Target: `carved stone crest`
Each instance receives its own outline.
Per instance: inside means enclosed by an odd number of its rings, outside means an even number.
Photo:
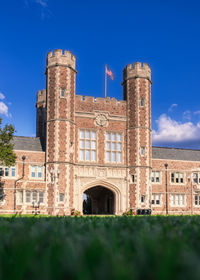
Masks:
[[[98,114],[95,119],[95,122],[97,126],[106,127],[108,124],[108,120],[105,114]]]

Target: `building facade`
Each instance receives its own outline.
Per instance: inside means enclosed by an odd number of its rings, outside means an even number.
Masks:
[[[123,72],[123,100],[119,101],[114,98],[96,98],[88,96],[76,95],[76,58],[68,51],[56,50],[48,54],[46,68],[46,90],[38,91],[36,104],[37,118],[36,138],[14,136],[14,148],[17,156],[16,167],[0,167],[1,176],[0,199],[0,214],[9,214],[18,213],[27,214],[39,212],[43,214],[58,215],[70,215],[72,211],[77,210],[84,214],[115,214],[119,215],[130,209],[134,211],[151,209],[153,214],[200,214],[200,150],[193,150],[156,147],[152,147],[151,140],[151,69],[147,64],[135,63],[126,66]]]

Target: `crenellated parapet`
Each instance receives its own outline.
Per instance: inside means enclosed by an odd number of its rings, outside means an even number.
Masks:
[[[120,100],[120,101],[114,98],[108,98],[110,97],[102,98],[95,98],[91,96],[88,96],[76,95],[75,104],[76,111],[91,112],[98,110],[107,111],[114,114],[125,115],[126,113],[126,101],[124,100]]]
[[[145,78],[151,81],[151,70],[148,64],[147,63],[143,63],[137,62],[133,64],[129,64],[124,68],[123,73],[123,82],[124,82],[129,79],[134,78]]]
[[[47,68],[55,66],[66,66],[71,68],[75,71],[76,71],[75,69],[76,59],[74,55],[69,51],[65,50],[64,51],[61,49],[56,49],[58,50],[51,51],[48,53],[47,58]]]

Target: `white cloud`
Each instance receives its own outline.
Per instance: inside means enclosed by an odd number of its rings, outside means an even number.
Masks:
[[[48,5],[47,4],[47,0],[35,0],[35,2],[39,4],[43,7],[47,7]]]
[[[196,115],[200,115],[200,110],[196,111],[192,114]]]
[[[183,114],[183,118],[187,120],[191,120],[191,112],[188,110],[186,110]]]
[[[172,112],[174,108],[178,106],[178,104],[173,104],[169,107],[168,112]]]
[[[3,102],[1,100],[0,105],[0,114],[7,116],[8,116],[8,109],[7,105]]]
[[[1,91],[0,94],[0,100],[6,99],[5,98],[5,97],[3,93]]]
[[[158,127],[158,129],[152,131],[152,140],[153,144],[166,145],[171,145],[175,144],[178,146],[200,146],[200,122],[196,124],[193,123],[188,121],[189,122],[179,122],[175,120],[174,120],[165,114],[162,114],[156,122]]]

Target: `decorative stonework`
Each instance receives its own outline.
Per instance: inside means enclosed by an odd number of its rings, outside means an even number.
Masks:
[[[97,126],[106,127],[108,124],[108,119],[106,115],[104,114],[98,114],[95,119],[95,123]]]

